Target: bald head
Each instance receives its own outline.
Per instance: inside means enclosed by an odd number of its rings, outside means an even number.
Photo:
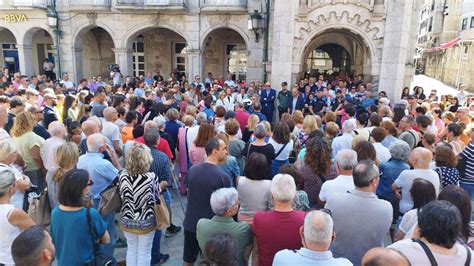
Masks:
[[[388,248],[377,247],[371,249],[366,253],[362,259],[362,266],[382,266],[386,265],[397,266],[409,266],[410,264],[406,257],[403,254],[396,250]]]
[[[94,121],[90,119],[89,119],[82,123],[81,128],[83,132],[86,136],[87,137],[95,133],[99,133],[100,131],[98,124]]]
[[[108,107],[103,110],[103,112],[104,118],[108,121],[114,122],[118,117],[117,116],[117,110],[113,107]]]
[[[427,149],[422,147],[419,147],[414,149],[411,153],[410,158],[410,162],[415,169],[428,169],[433,156],[431,151]]]

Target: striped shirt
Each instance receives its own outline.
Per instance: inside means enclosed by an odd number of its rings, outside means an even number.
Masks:
[[[459,180],[464,183],[470,184],[474,184],[474,143],[471,142],[468,146],[466,146],[464,150],[460,153],[461,158],[465,158],[466,162],[465,175]]]

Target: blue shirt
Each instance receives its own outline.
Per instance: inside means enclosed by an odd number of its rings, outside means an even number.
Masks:
[[[104,159],[104,155],[101,153],[92,153],[88,152],[85,154],[80,156],[77,164],[77,168],[85,170],[89,173],[90,177],[94,184],[90,187],[90,191],[92,194],[94,199],[100,199],[100,193],[106,189],[118,175],[118,170],[109,161]]]
[[[402,171],[411,169],[410,167],[406,162],[392,158],[387,162],[381,163],[379,168],[380,172],[380,181],[375,194],[382,196],[391,198],[395,198],[395,195],[391,187],[393,183],[398,177]]]
[[[176,145],[178,142],[178,133],[179,129],[181,126],[175,121],[167,121],[165,125],[166,125],[164,130],[173,140]]]
[[[160,182],[163,181],[167,181],[170,185],[171,179],[171,174],[169,160],[168,156],[162,152],[156,149],[156,147],[149,147],[150,149],[153,160],[150,167],[149,171],[154,173],[158,177]]]
[[[367,108],[373,105],[375,105],[375,100],[372,98],[366,98],[362,100],[362,104],[364,108]]]
[[[353,265],[348,259],[344,258],[334,258],[331,251],[319,252],[314,251],[304,248],[295,251],[286,249],[278,252],[276,254],[273,261],[273,266],[286,265],[333,265],[338,266]]]
[[[212,109],[208,108],[207,108],[203,111],[207,116],[207,121],[213,121],[214,117],[214,111]]]
[[[64,211],[57,207],[52,210],[50,232],[54,245],[56,249],[57,265],[69,265],[73,266],[78,265],[84,265],[92,261],[94,257],[92,243],[92,239],[87,222],[86,207],[76,211]],[[95,235],[95,239],[98,239],[104,235],[107,228],[107,224],[95,209],[90,208],[91,226]]]

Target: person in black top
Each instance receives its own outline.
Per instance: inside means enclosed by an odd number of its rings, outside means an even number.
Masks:
[[[54,121],[58,121],[58,117],[54,109],[52,109],[56,106],[57,102],[57,98],[55,94],[47,93],[44,96],[44,101],[45,105],[43,109],[44,121],[43,121],[45,129],[46,128],[48,128],[49,124]]]
[[[336,111],[340,105],[344,103],[344,99],[343,101],[342,96],[341,90],[337,89],[336,88],[335,95],[336,93],[336,97],[332,99],[331,100],[331,111]]]
[[[22,98],[18,96],[15,96],[10,99],[9,103],[10,107],[10,111],[8,113],[8,118],[7,122],[4,126],[4,128],[9,134],[13,125],[16,115],[20,112],[24,111],[25,107],[25,105]]]
[[[315,115],[319,113],[322,113],[326,111],[327,103],[326,97],[323,96],[323,93],[324,89],[322,88],[318,90],[310,103],[309,108],[311,114]]]
[[[184,265],[191,265],[195,262],[200,251],[199,245],[196,236],[196,230],[197,222],[202,218],[211,219],[214,215],[210,203],[210,197],[213,192],[218,189],[231,186],[231,179],[218,165],[226,160],[228,153],[225,142],[217,138],[213,138],[208,140],[208,142],[205,147],[207,158],[205,162],[192,166],[189,170],[187,179],[188,197],[188,202],[183,224],[184,228],[184,244],[183,257]]]
[[[271,164],[273,159],[275,159],[275,151],[274,147],[270,144],[265,142],[264,140],[268,133],[264,123],[260,123],[255,126],[254,131],[254,135],[257,141],[251,142],[247,142],[243,150],[242,151],[242,155],[246,157],[247,160],[253,152],[257,152],[262,154],[266,156],[267,162],[267,175],[263,179],[272,180],[271,171]]]

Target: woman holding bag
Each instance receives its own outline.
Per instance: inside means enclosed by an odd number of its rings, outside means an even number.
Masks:
[[[120,221],[120,225],[127,240],[128,247],[126,258],[126,264],[130,266],[139,265],[150,265],[151,259],[151,253],[154,235],[157,228],[155,213],[155,204],[159,196],[159,180],[153,172],[148,172],[153,159],[149,148],[143,144],[135,143],[127,152],[125,158],[125,168],[119,174],[118,180],[119,192],[122,203]]]

